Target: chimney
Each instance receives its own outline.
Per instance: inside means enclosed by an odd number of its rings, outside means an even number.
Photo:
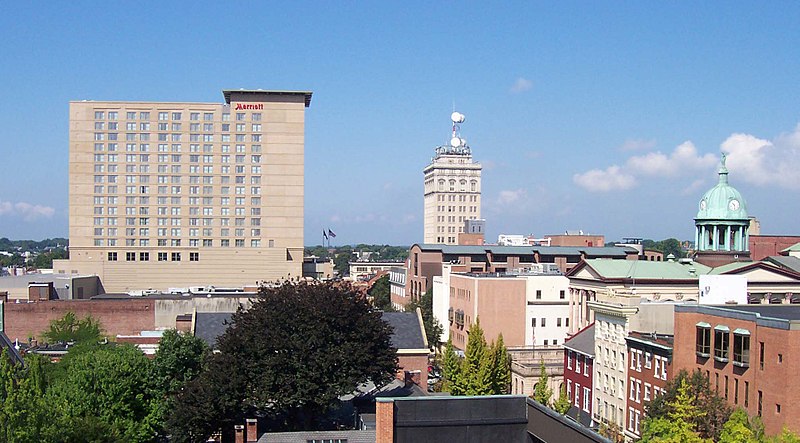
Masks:
[[[257,432],[257,419],[253,418],[248,418],[250,419],[246,419],[246,443],[256,443],[258,439]]]
[[[242,425],[236,425],[234,426],[235,432],[235,443],[245,443],[244,436],[244,426]]]
[[[421,379],[421,374],[419,370],[415,370],[413,371],[405,371],[405,387],[409,387],[413,384],[420,385]]]

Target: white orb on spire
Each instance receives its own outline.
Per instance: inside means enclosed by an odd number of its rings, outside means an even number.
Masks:
[[[451,115],[451,119],[453,123],[463,123],[465,120],[465,116],[462,114],[458,112],[453,112]]]
[[[462,140],[458,137],[452,137],[450,141],[451,146],[455,148],[461,146]]]

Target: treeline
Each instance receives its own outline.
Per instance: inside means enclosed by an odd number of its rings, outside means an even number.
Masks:
[[[305,255],[313,255],[325,259],[333,259],[335,269],[340,276],[346,276],[349,270],[349,262],[358,260],[356,253],[370,256],[366,261],[377,262],[400,262],[405,260],[408,255],[409,246],[372,245],[360,244],[354,246],[350,245],[336,246],[329,247],[320,245],[314,246],[307,246],[305,249]]]
[[[39,241],[33,240],[12,240],[4,237],[0,239],[0,251],[15,252],[19,251],[38,252],[44,251],[49,248],[65,248],[68,244],[68,239],[64,238],[50,238]]]
[[[665,259],[669,254],[673,254],[677,258],[685,258],[688,252],[682,247],[682,242],[674,238],[669,238],[658,241],[650,239],[646,239],[642,240],[643,247],[647,250],[653,250],[663,252]],[[612,246],[622,244],[622,242],[608,242],[606,246]]]

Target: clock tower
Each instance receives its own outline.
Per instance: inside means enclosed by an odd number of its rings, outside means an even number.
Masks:
[[[696,225],[695,242],[696,247],[695,260],[703,264],[713,267],[740,261],[751,261],[749,249],[749,227],[750,221],[748,217],[745,200],[739,192],[728,183],[728,171],[726,167],[726,157],[723,153],[718,173],[719,181],[715,186],[705,193],[699,203],[699,210],[694,220]]]

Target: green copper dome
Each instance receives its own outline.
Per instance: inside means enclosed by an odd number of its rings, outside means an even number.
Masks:
[[[698,220],[747,220],[748,218],[746,203],[740,192],[728,184],[728,171],[725,165],[726,157],[723,153],[719,173],[719,180],[718,184],[705,193],[699,203],[699,210],[695,219]]]

